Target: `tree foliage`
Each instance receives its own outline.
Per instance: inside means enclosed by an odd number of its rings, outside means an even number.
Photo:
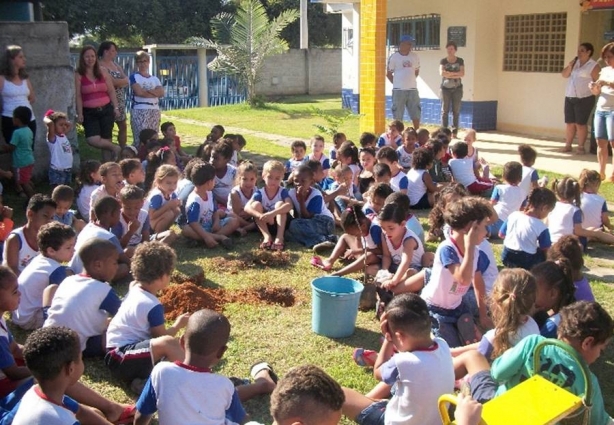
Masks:
[[[146,44],[155,43],[181,43],[187,38],[195,34],[210,38],[211,33],[210,22],[213,16],[224,10],[222,0],[107,0],[103,2],[91,0],[52,0],[44,3],[44,19],[49,20],[67,21],[71,35],[91,33],[101,38],[142,39]]]
[[[288,50],[288,43],[280,37],[280,33],[291,23],[297,20],[299,16],[298,10],[284,10],[275,19],[269,19],[265,9],[258,0],[241,0],[234,15],[229,13],[222,13],[215,16],[211,22],[214,41],[201,37],[193,37],[189,39],[188,43],[217,50],[217,57],[208,65],[211,70],[237,76],[240,84],[246,88],[248,101],[253,107],[256,103],[255,85],[258,80],[260,71],[266,58],[273,55],[280,54]]]

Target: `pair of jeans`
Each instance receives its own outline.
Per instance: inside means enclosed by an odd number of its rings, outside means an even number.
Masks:
[[[463,85],[452,89],[442,88],[441,90],[442,108],[441,121],[443,127],[448,127],[449,123],[449,113],[452,112],[453,118],[453,130],[458,130],[459,126],[459,119],[463,94]]]

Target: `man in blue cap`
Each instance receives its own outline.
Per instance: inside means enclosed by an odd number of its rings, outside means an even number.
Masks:
[[[406,108],[415,129],[419,129],[421,114],[420,98],[417,88],[417,83],[416,79],[419,74],[420,62],[418,55],[412,51],[412,47],[415,42],[415,38],[409,34],[401,36],[397,52],[393,53],[388,60],[387,77],[393,85],[392,100],[392,111],[394,119],[402,121]]]

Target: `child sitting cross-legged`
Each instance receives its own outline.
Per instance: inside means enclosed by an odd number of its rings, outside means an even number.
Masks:
[[[212,194],[217,205],[225,207],[234,184],[237,172],[236,168],[229,164],[234,152],[231,141],[226,139],[216,143],[212,146],[211,159],[211,164],[214,168],[215,172],[214,185],[212,189]]]
[[[262,176],[265,184],[263,188],[257,189],[250,200],[245,207],[245,211],[254,217],[257,226],[263,236],[264,240],[260,245],[260,249],[283,250],[285,246],[284,241],[284,236],[289,213],[292,209],[292,202],[287,190],[281,186],[284,173],[284,165],[278,161],[268,161],[264,164]]]
[[[120,161],[119,165],[120,165],[124,181],[124,185],[143,185],[145,181],[145,172],[139,160],[135,158],[128,158]]]
[[[290,369],[278,383],[271,396],[271,402],[270,413],[274,420],[274,425],[314,424],[325,425],[335,425],[339,423],[342,414],[341,410],[345,400],[344,392],[338,383],[323,370],[313,365],[305,365]]]
[[[70,260],[74,253],[75,241],[75,233],[73,229],[60,223],[54,222],[42,226],[38,234],[38,243],[40,250],[40,255],[36,256],[19,276],[19,289],[22,295],[21,301],[18,309],[12,313],[13,323],[24,329],[29,330],[40,328],[44,323],[43,304],[43,294],[48,285],[59,285],[67,277],[69,270],[61,264]]]
[[[144,191],[139,187],[132,185],[128,185],[123,187],[120,193],[121,212],[119,222],[114,226],[110,230],[118,239],[126,255],[131,258],[137,245],[143,242],[151,240],[158,240],[170,246],[177,239],[177,235],[173,230],[169,230],[158,233],[150,237],[149,213],[143,209],[144,203]]]
[[[213,311],[204,309],[192,314],[187,324],[185,333],[180,340],[185,353],[185,359],[173,362],[161,362],[154,367],[137,403],[137,411],[134,424],[139,425],[149,424],[153,415],[158,410],[159,424],[195,424],[200,423],[223,424],[238,424],[246,422],[247,416],[241,402],[260,394],[269,394],[275,387],[276,375],[266,363],[261,363],[252,368],[253,384],[234,386],[231,380],[212,371],[212,369],[222,358],[227,349],[231,326],[226,317]]]
[[[147,206],[149,213],[150,224],[153,233],[159,233],[168,230],[175,221],[181,212],[181,202],[175,193],[180,175],[179,169],[174,165],[163,164],[155,170],[152,187],[147,196]]]
[[[569,260],[571,267],[572,278],[574,282],[575,291],[573,295],[576,301],[584,300],[587,301],[596,301],[587,277],[583,274],[584,262],[582,246],[579,239],[575,236],[571,235],[567,235],[560,238],[548,251],[547,259],[556,262],[563,259]]]
[[[184,351],[175,336],[187,323],[190,314],[185,313],[179,316],[171,327],[165,328],[164,308],[155,294],[170,285],[170,277],[176,263],[176,255],[172,248],[160,242],[145,242],[137,247],[131,265],[131,272],[135,280],[117,313],[112,319],[107,330],[107,353],[105,357],[105,363],[116,378],[126,382],[132,382],[132,388],[140,390],[143,380],[148,378],[155,364],[164,358],[171,362],[184,360]]]
[[[218,208],[212,192],[215,182],[215,169],[210,163],[199,163],[193,166],[191,173],[191,178],[195,188],[188,197],[185,207],[187,222],[182,229],[182,234],[189,239],[204,242],[207,247],[213,248],[220,244],[225,247],[231,247],[233,243],[229,236],[239,228],[239,222],[236,217],[228,215],[226,211]]]
[[[488,227],[490,237],[496,238],[503,223],[509,216],[512,212],[520,211],[522,205],[526,198],[524,191],[519,185],[522,179],[522,165],[514,161],[505,163],[503,171],[503,177],[504,183],[495,186],[491,196],[491,202],[499,219]]]
[[[90,199],[89,222],[96,218],[94,214],[94,206],[99,199],[109,196],[117,199],[119,196],[119,192],[123,186],[122,178],[123,178],[120,166],[114,162],[106,162],[99,167],[99,174],[101,178],[102,184],[95,189],[91,194]]]
[[[76,275],[83,271],[83,264],[79,255],[80,247],[87,241],[93,238],[99,238],[111,241],[115,245],[119,255],[119,266],[112,281],[116,282],[128,276],[130,271],[129,268],[130,260],[124,252],[122,247],[116,236],[109,230],[117,225],[119,221],[121,212],[121,205],[117,199],[110,197],[105,197],[100,199],[94,204],[92,209],[94,213],[95,219],[86,225],[82,231],[78,236],[74,249],[75,253],[69,261],[68,266]]]
[[[56,221],[73,228],[78,233],[82,230],[86,223],[82,220],[75,217],[75,211],[70,209],[74,200],[74,191],[70,186],[64,185],[59,185],[54,188],[51,197],[56,204],[56,212],[53,218]]]
[[[407,193],[410,199],[411,208],[418,209],[430,209],[434,204],[434,194],[440,190],[439,186],[433,182],[431,175],[428,171],[433,165],[434,158],[431,151],[426,148],[418,148],[413,152],[412,161],[412,168],[407,172],[408,184],[408,189]]]
[[[389,400],[372,399],[351,389],[344,388],[345,400],[342,410],[344,415],[360,424],[402,424],[407,425],[440,423],[437,401],[441,395],[453,391],[454,383],[454,373],[451,354],[447,343],[443,339],[431,337],[431,320],[426,302],[415,294],[403,294],[392,299],[380,320],[381,330],[385,337],[374,367],[374,377],[393,387],[393,397]]]
[[[468,157],[468,145],[464,142],[457,142],[452,148],[453,158],[449,160],[448,164],[455,180],[465,186],[470,193],[479,195],[489,193],[493,187],[493,182],[488,179],[476,177],[473,160]]]
[[[407,194],[409,182],[407,176],[397,161],[399,161],[398,155],[394,148],[387,146],[383,146],[377,153],[377,157],[378,163],[385,164],[390,168],[391,176],[390,184],[395,192],[400,192]],[[376,177],[376,182],[380,182],[377,179]]]
[[[115,245],[107,240],[96,238],[87,240],[78,253],[84,264],[84,273],[66,278],[62,285],[50,285],[46,290],[44,304],[47,309],[47,317],[43,326],[65,326],[77,332],[83,357],[103,357],[106,353],[106,331],[110,316],[117,314],[121,301],[116,293],[108,284],[114,276],[118,267],[118,253]]]
[[[228,196],[227,207],[227,211],[233,215],[238,220],[239,224],[237,231],[242,235],[246,235],[247,232],[256,230],[256,225],[252,216],[245,211],[245,206],[249,201],[257,188],[258,172],[257,166],[250,161],[243,161],[237,168],[237,179],[238,184],[233,187]]]

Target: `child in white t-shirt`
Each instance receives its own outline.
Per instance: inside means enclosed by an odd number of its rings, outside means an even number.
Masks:
[[[236,168],[228,163],[231,158],[234,151],[232,147],[232,144],[227,141],[215,143],[213,146],[211,154],[211,163],[215,170],[215,177],[214,186],[212,190],[216,204],[222,208],[226,207],[228,199],[236,178]]]
[[[72,180],[73,155],[71,143],[65,135],[71,129],[71,124],[67,119],[67,115],[62,112],[56,112],[49,110],[45,115],[44,122],[47,127],[47,144],[50,150],[50,155],[49,182],[52,187],[59,185],[70,185]]]
[[[397,148],[396,151],[399,159],[399,163],[405,172],[409,171],[412,166],[412,157],[413,153],[417,146],[417,132],[413,127],[409,127],[404,130],[402,134],[402,145]]]
[[[77,198],[76,202],[78,211],[81,217],[85,222],[89,222],[90,217],[91,195],[98,187],[101,181],[101,177],[99,171],[101,165],[99,161],[93,160],[87,160],[81,163],[79,176],[77,182],[77,188],[75,191]]]
[[[477,177],[472,159],[467,157],[468,153],[468,145],[464,142],[457,142],[451,149],[453,156],[453,158],[449,160],[448,165],[455,180],[465,186],[470,193],[480,195],[490,191],[494,184],[488,179]]]
[[[404,294],[393,298],[380,320],[382,332],[385,338],[374,367],[374,377],[393,387],[392,399],[376,401],[349,388],[344,388],[345,400],[342,410],[344,415],[360,424],[397,424],[412,425],[441,423],[436,403],[440,396],[453,390],[454,382],[454,373],[450,351],[447,343],[443,339],[431,337],[431,321],[427,304],[417,294]]]
[[[66,267],[61,264],[70,260],[74,252],[75,242],[75,233],[72,228],[57,222],[53,222],[40,227],[37,238],[40,254],[33,259],[18,277],[19,289],[22,295],[18,309],[12,312],[13,323],[24,329],[29,330],[41,327],[44,321],[43,306],[43,294],[49,285],[59,285],[68,275]]]
[[[328,173],[331,166],[330,160],[327,155],[324,154],[325,142],[324,138],[319,135],[314,135],[311,140],[311,146],[312,152],[307,158],[307,160],[316,160],[321,163],[324,177],[328,177]]]
[[[401,135],[405,128],[403,122],[398,120],[394,120],[388,123],[386,132],[382,134],[379,138],[377,142],[377,147],[380,148],[385,146],[389,146],[396,150],[402,143],[402,135]]]
[[[435,193],[440,190],[440,186],[434,183],[430,174],[429,170],[433,165],[434,158],[431,150],[426,148],[418,148],[413,152],[412,167],[407,173],[408,185],[408,191],[407,191],[412,209],[430,209],[434,204]]]
[[[396,193],[398,191],[402,193],[407,194],[409,182],[407,176],[403,171],[398,162],[399,158],[397,152],[391,146],[383,146],[377,153],[377,159],[378,163],[387,165],[390,169],[391,174],[390,185]]]
[[[503,174],[504,184],[499,184],[494,187],[491,197],[491,203],[498,216],[498,220],[494,223],[488,226],[488,230],[491,237],[497,238],[500,229],[503,223],[509,216],[512,212],[519,211],[526,198],[524,191],[519,185],[522,179],[522,165],[517,162],[513,161],[504,164]]]
[[[537,153],[534,148],[529,145],[523,144],[518,147],[520,158],[523,167],[521,183],[519,185],[525,194],[525,197],[528,197],[532,189],[534,189],[538,187],[539,176],[537,170],[532,166],[535,164]]]
[[[610,222],[608,209],[606,200],[598,194],[601,183],[600,175],[597,171],[584,169],[581,174],[579,180],[580,187],[582,191],[581,197],[582,225],[583,229],[598,231],[606,234],[612,231],[612,226]]]
[[[294,174],[294,171],[300,166],[305,164],[308,160],[306,153],[307,148],[305,142],[300,140],[294,140],[291,145],[291,149],[292,157],[286,161],[285,166],[284,180],[291,180]]]
[[[75,217],[76,211],[71,209],[74,199],[74,191],[70,186],[64,185],[59,185],[54,188],[51,196],[52,200],[57,204],[56,212],[53,218],[56,221],[71,227],[78,233],[81,231],[86,224],[85,221]]]
[[[85,273],[68,277],[63,284],[56,288],[51,301],[47,308],[47,317],[43,326],[63,326],[72,329],[79,335],[80,347],[84,357],[103,357],[106,353],[106,332],[109,316],[115,315],[120,307],[121,301],[116,293],[107,282],[112,280],[117,270],[118,264],[118,253],[115,245],[107,240],[94,238],[87,241],[79,250],[79,255],[83,262]]]

